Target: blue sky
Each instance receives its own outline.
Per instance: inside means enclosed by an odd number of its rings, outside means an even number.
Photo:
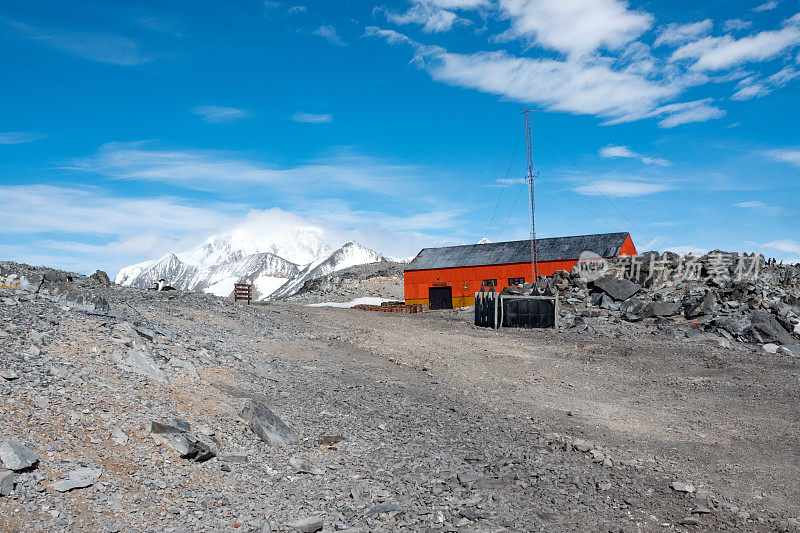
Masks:
[[[413,256],[422,246],[527,238],[528,228],[521,107],[533,107],[538,235],[549,236],[629,230],[639,250],[758,250],[771,257],[800,262],[800,235],[798,209],[800,166],[800,1],[625,2],[617,0],[435,0],[359,1],[115,2],[7,0],[0,7],[0,187],[0,257],[85,271],[108,270],[196,245],[211,234],[242,224],[278,230],[289,223],[323,226],[334,245],[351,238],[393,256]]]

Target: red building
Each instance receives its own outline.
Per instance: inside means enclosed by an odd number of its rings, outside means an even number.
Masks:
[[[405,304],[426,304],[432,309],[446,309],[474,304],[474,294],[483,286],[492,285],[499,291],[508,286],[532,281],[530,250],[530,240],[423,249],[407,267],[404,273]],[[570,271],[577,262],[582,252],[589,251],[605,258],[637,254],[629,233],[616,233],[537,239],[537,271],[539,275],[551,275],[560,269]]]

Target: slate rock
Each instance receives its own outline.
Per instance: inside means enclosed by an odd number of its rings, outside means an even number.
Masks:
[[[29,449],[19,442],[12,438],[7,438],[0,441],[0,458],[5,468],[16,471],[26,469],[31,467],[38,463],[38,457]]]
[[[292,444],[297,442],[296,437],[291,429],[274,413],[267,406],[255,401],[250,401],[240,413],[240,417],[247,422],[251,430],[263,441],[269,444]]]
[[[219,443],[214,437],[197,434],[191,431],[189,423],[179,418],[174,418],[167,420],[155,420],[150,422],[150,431],[155,440],[168,446],[176,451],[182,458],[192,460],[196,462],[203,462],[216,456],[220,455]]]
[[[141,350],[129,349],[126,357],[120,361],[120,365],[125,369],[165,384],[168,380],[166,376],[156,363],[147,352]]]
[[[378,515],[376,514],[385,513],[396,512],[403,513],[407,511],[407,509],[400,505],[393,502],[384,502],[374,506],[367,512],[367,516]]]
[[[75,288],[68,284],[59,282],[52,285],[45,291],[39,291],[49,294],[49,298],[56,303],[62,304],[81,311],[93,313],[108,313],[110,307],[106,299],[101,296]]]
[[[623,278],[621,279],[615,276],[606,275],[592,282],[593,286],[602,291],[615,300],[620,301],[625,301],[641,290],[642,286]]]
[[[13,490],[14,486],[15,476],[13,471],[8,470],[0,473],[0,496],[6,496],[10,495]]]
[[[696,490],[694,486],[690,484],[676,481],[671,483],[670,486],[673,490],[677,492],[688,493],[692,493]]]
[[[705,315],[714,315],[718,306],[718,302],[715,293],[709,290],[705,294],[698,302],[691,306],[687,307],[685,314],[686,318],[691,319]]]
[[[627,313],[629,320],[636,320],[644,318],[662,317],[671,316],[678,314],[682,305],[678,302],[646,301],[634,299],[626,302],[620,308]]]
[[[69,472],[66,479],[58,481],[51,485],[54,491],[65,492],[76,489],[88,487],[94,484],[101,475],[103,470],[99,467],[95,468],[89,467],[81,467]]]
[[[796,357],[800,357],[800,344],[788,344],[778,347],[778,353],[779,353]]]
[[[752,324],[751,331],[756,341],[763,343],[767,343],[774,342],[780,344],[792,344],[792,337],[772,314],[767,311],[759,309],[750,314],[750,320]]]
[[[323,518],[319,516],[312,516],[288,523],[288,527],[300,533],[315,533],[323,529],[324,522]]]
[[[324,472],[319,468],[314,466],[308,458],[300,456],[294,456],[289,459],[290,465],[299,473],[306,473],[314,475],[320,475]]]

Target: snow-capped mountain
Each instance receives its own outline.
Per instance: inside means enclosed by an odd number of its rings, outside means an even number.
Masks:
[[[288,231],[257,235],[245,228],[213,236],[196,248],[179,254],[168,254],[160,259],[132,265],[121,269],[114,280],[117,284],[146,288],[151,287],[160,279],[166,280],[168,284],[178,289],[200,291],[220,296],[231,296],[235,282],[245,282],[254,284],[254,298],[258,300],[279,298],[294,294],[307,280],[355,265],[385,260],[379,254],[355,242],[349,242],[333,253],[323,238],[321,230],[311,227],[299,227]]]
[[[294,277],[274,292],[269,299],[277,299],[290,296],[299,290],[307,280],[321,277],[342,269],[363,264],[385,261],[386,259],[374,251],[360,244],[350,241],[327,257],[311,263],[304,268]]]

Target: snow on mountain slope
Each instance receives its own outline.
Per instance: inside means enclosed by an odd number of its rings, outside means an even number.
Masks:
[[[332,253],[319,228],[304,226],[289,227],[284,220],[274,230],[265,226],[265,221],[254,220],[227,232],[211,236],[200,246],[179,254],[168,254],[160,259],[141,263],[123,268],[114,279],[118,284],[145,288],[151,287],[160,279],[165,279],[170,286],[184,290],[202,291],[220,296],[230,296],[236,282],[248,282],[254,284],[254,298],[258,300],[294,294],[307,280],[351,266],[384,260],[378,253],[352,241]]]
[[[244,256],[240,253],[232,253],[229,257],[238,257],[239,259],[224,263],[205,266],[189,264],[173,254],[169,254],[160,260],[142,263],[122,269],[115,280],[119,284],[145,288],[151,287],[158,279],[164,279],[172,286],[178,289],[200,291],[222,296],[230,296],[233,291],[233,284],[239,281],[252,281],[261,292],[261,297],[267,296],[271,291],[299,273],[300,269],[297,265],[271,253],[258,253]]]
[[[302,265],[310,263],[322,256],[329,254],[331,251],[324,239],[322,229],[313,227],[304,227],[284,228],[259,231],[248,225],[236,228],[228,232],[212,236],[201,245],[194,249],[178,255],[183,262],[200,266],[208,266],[237,261],[248,255],[263,253],[269,253],[293,263]]]
[[[381,255],[362,245],[352,241],[347,243],[327,257],[311,263],[301,270],[299,274],[294,277],[270,295],[269,299],[273,300],[290,296],[299,290],[307,280],[318,278],[339,270],[362,264],[378,262],[385,260]]]

